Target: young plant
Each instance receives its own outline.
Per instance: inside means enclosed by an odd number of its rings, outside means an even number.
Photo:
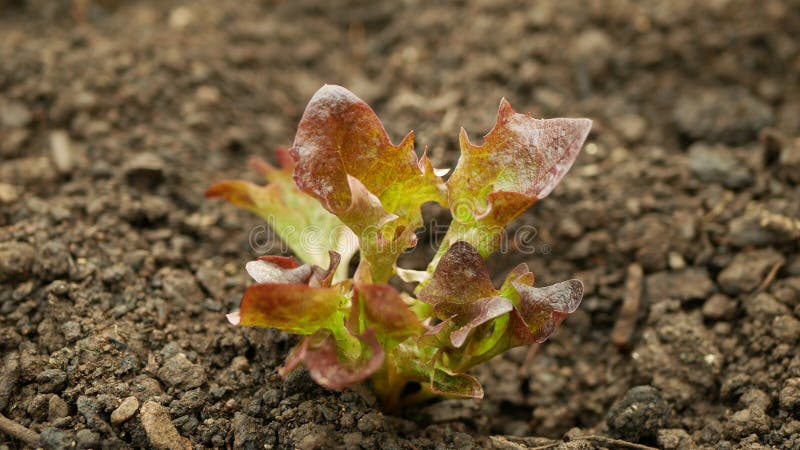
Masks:
[[[399,145],[393,145],[372,108],[343,87],[325,85],[313,96],[302,116],[291,151],[277,150],[278,169],[258,159],[251,163],[269,181],[265,187],[242,181],[221,181],[206,192],[261,215],[304,265],[287,256],[265,256],[246,264],[246,270],[257,283],[246,289],[238,311],[227,316],[234,325],[274,328],[304,336],[288,356],[279,373],[284,376],[303,364],[317,384],[336,390],[370,379],[378,398],[388,410],[435,396],[481,398],[484,392],[478,381],[467,373],[473,367],[511,348],[545,341],[568,315],[576,310],[583,296],[583,284],[575,279],[545,287],[534,287],[534,275],[524,263],[514,268],[498,289],[492,282],[484,259],[499,247],[505,226],[537,201],[547,196],[571,167],[591,127],[590,119],[537,119],[514,112],[506,100],[501,101],[496,124],[479,146],[470,142],[463,128],[460,134],[461,158],[446,183],[424,153],[419,159],[413,148],[413,133],[409,133]],[[416,230],[423,225],[421,204],[433,201],[451,209],[453,220],[434,259],[424,272],[396,267],[398,255],[417,244]],[[414,296],[400,292],[386,283],[395,275],[418,285]],[[359,261],[352,278],[348,278],[349,259],[358,251]]]

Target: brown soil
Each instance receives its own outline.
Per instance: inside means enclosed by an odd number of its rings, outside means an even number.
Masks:
[[[402,448],[625,448],[611,438],[662,448],[800,448],[800,139],[800,3],[796,1],[553,1],[385,2],[320,0],[159,2],[3,0],[0,10],[0,413],[35,432],[44,448],[181,448]],[[537,116],[586,116],[595,120],[590,142],[561,186],[516,223],[536,226],[535,254],[510,253],[490,259],[498,278],[521,260],[530,263],[542,284],[579,276],[588,288],[582,307],[531,359],[520,348],[474,371],[487,390],[484,401],[441,401],[393,417],[380,414],[367,387],[332,393],[315,386],[302,370],[282,381],[275,371],[295,339],[279,332],[231,328],[224,319],[248,284],[242,264],[254,255],[247,237],[259,219],[201,196],[207,185],[227,177],[254,177],[245,166],[248,155],[268,156],[274,146],[289,144],[305,103],[322,83],[343,84],[372,104],[395,139],[415,128],[419,147],[428,146],[438,167],[451,166],[457,157],[457,127],[464,125],[475,140],[490,127],[500,97]],[[0,449],[23,448],[22,442],[0,432]]]

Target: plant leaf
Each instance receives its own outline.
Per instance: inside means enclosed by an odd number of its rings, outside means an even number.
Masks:
[[[292,177],[293,163],[284,150],[279,150],[277,159],[282,162],[283,169],[278,169],[261,160],[252,160],[251,163],[270,183],[264,187],[246,181],[236,180],[226,180],[215,184],[206,191],[206,197],[222,198],[239,207],[255,213],[265,219],[275,233],[288,245],[292,252],[305,262],[317,265],[325,264],[328,250],[332,249],[341,255],[343,262],[342,268],[337,275],[338,279],[346,278],[348,262],[358,248],[356,236],[334,215],[325,210],[315,199],[299,190],[295,185]]]
[[[418,298],[434,307],[439,319],[444,320],[460,312],[463,306],[478,299],[496,295],[497,291],[494,286],[485,263],[475,247],[463,241],[452,244],[440,261],[429,283],[418,292]]]
[[[347,301],[338,288],[316,288],[303,284],[256,284],[247,288],[240,304],[239,319],[237,325],[246,326],[254,326],[274,328],[297,334],[310,334],[321,328],[342,327],[344,321],[341,308]]]
[[[552,334],[564,319],[578,308],[582,299],[584,290],[583,283],[579,280],[573,279],[549,286],[537,288],[521,283],[512,283],[519,293],[520,302],[516,309],[517,315],[512,318],[513,337],[511,345],[515,346],[543,342]]]
[[[392,341],[385,344],[385,348],[402,341],[412,336],[420,334],[426,330],[419,319],[411,310],[408,305],[402,298],[398,291],[386,284],[355,284],[350,319],[350,328],[352,332],[357,332],[362,329],[370,327],[375,329],[379,336],[388,338]]]
[[[466,373],[452,373],[438,368],[433,371],[433,375],[430,384],[430,389],[434,394],[451,397],[462,398],[474,398],[478,399],[483,398],[484,392],[480,383],[476,378]]]
[[[342,389],[361,382],[367,378],[380,368],[385,358],[385,354],[378,341],[374,331],[370,328],[357,337],[360,346],[360,350],[355,357],[349,356],[341,348],[333,332],[327,329],[322,329],[304,338],[291,352],[287,357],[284,366],[279,369],[279,374],[284,377],[302,363],[308,371],[312,379],[322,386],[331,389]]]
[[[464,128],[459,135],[461,155],[457,166],[447,182],[450,209],[453,215],[453,222],[439,253],[440,257],[451,243],[462,240],[472,243],[485,258],[494,250],[500,241],[501,234],[506,225],[539,199],[546,197],[569,170],[576,158],[591,128],[591,121],[587,119],[553,119],[539,120],[523,114],[515,113],[509,103],[504,98],[500,104],[495,126],[484,138],[483,144],[478,146],[471,143]]]
[[[392,273],[392,266],[399,253],[416,244],[414,232],[422,223],[420,207],[425,202],[434,201],[445,205],[446,193],[443,182],[436,174],[427,157],[417,158],[413,148],[413,133],[409,133],[398,146],[393,145],[374,111],[353,93],[340,86],[324,85],[311,99],[300,122],[291,152],[298,162],[293,176],[298,187],[319,200],[327,210],[335,214],[359,236],[361,251],[361,261],[366,264],[359,279],[363,281],[386,282]],[[362,187],[377,200],[377,204],[370,197],[359,191]]]

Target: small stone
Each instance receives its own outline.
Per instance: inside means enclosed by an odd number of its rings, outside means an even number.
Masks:
[[[762,281],[772,267],[784,259],[781,253],[770,248],[738,253],[723,271],[718,275],[717,280],[722,291],[730,295],[736,295],[753,291]]]
[[[693,92],[688,92],[677,99],[673,112],[673,118],[679,131],[690,139],[739,145],[755,140],[759,131],[774,122],[774,116],[771,108],[748,91],[740,87],[730,88],[708,88]]]
[[[629,390],[622,399],[613,405],[606,416],[606,422],[608,426],[610,436],[637,442],[643,438],[654,438],[658,430],[664,427],[671,411],[670,406],[663,399],[659,391],[651,386],[637,386]]]
[[[152,188],[162,183],[165,178],[165,169],[166,165],[161,157],[153,153],[146,152],[135,155],[125,166],[124,171],[126,179],[129,185],[136,187]]]
[[[680,253],[674,252],[669,252],[668,257],[668,264],[671,269],[677,271],[682,270],[686,268],[686,261]]]
[[[384,416],[380,413],[374,412],[365,414],[358,420],[357,424],[357,428],[361,431],[365,433],[374,433],[382,429],[384,424]]]
[[[57,369],[46,369],[38,374],[36,377],[36,381],[38,385],[38,391],[41,393],[57,393],[62,391],[66,385],[67,375],[63,370]]]
[[[657,442],[662,450],[678,450],[695,448],[695,443],[689,434],[684,429],[660,429],[657,434]]]
[[[770,430],[769,416],[760,408],[751,406],[745,409],[738,411],[731,416],[729,420],[725,425],[725,434],[730,438],[734,439],[741,438],[754,434],[760,435],[768,433]]]
[[[10,101],[0,106],[0,124],[7,128],[19,128],[24,127],[30,123],[33,117],[32,114],[24,103]]]
[[[139,407],[139,402],[135,396],[131,396],[123,400],[121,404],[111,413],[110,420],[113,425],[118,425],[128,420],[135,414]]]
[[[193,364],[182,352],[167,359],[157,373],[158,378],[168,386],[177,388],[183,390],[187,390],[201,386],[206,380],[204,369],[201,365]]]
[[[751,388],[744,393],[739,400],[745,407],[754,407],[759,408],[765,411],[767,411],[772,401],[771,397],[765,392],[756,388]]]
[[[31,133],[28,129],[22,128],[17,128],[6,131],[2,135],[2,139],[0,139],[0,158],[13,158],[18,157],[23,153],[24,147],[28,142],[31,135]]]
[[[39,437],[40,445],[46,450],[59,450],[71,448],[74,442],[72,435],[68,432],[54,427],[49,427],[42,430]]]
[[[789,308],[770,294],[765,292],[761,292],[753,298],[749,298],[744,301],[744,307],[749,317],[769,323],[772,322],[776,317],[790,314]]]
[[[11,281],[22,281],[28,278],[36,258],[36,253],[33,247],[27,243],[15,242],[5,242],[0,244],[0,283]]]
[[[50,140],[51,156],[56,170],[63,174],[68,174],[72,171],[74,163],[71,148],[70,138],[66,131],[62,130],[55,130],[50,135]]]
[[[606,72],[611,59],[614,54],[614,44],[611,38],[607,33],[600,29],[588,29],[580,33],[574,40],[569,52],[572,59],[576,64],[580,64],[592,77],[600,77]]]
[[[28,403],[26,412],[33,420],[40,423],[45,421],[48,414],[49,394],[36,394]]]
[[[734,218],[728,223],[728,237],[729,241],[733,246],[741,248],[750,246],[757,247],[791,242],[795,237],[790,233],[784,232],[762,225],[764,214],[759,208],[748,208],[742,215]]]
[[[198,268],[195,275],[201,285],[214,299],[219,300],[224,299],[226,294],[225,287],[225,277],[221,268],[215,267],[211,264],[207,262]]]
[[[9,204],[13,203],[17,201],[19,197],[19,190],[13,185],[5,183],[0,183],[0,204]]]
[[[72,258],[68,248],[63,242],[57,241],[48,241],[40,248],[39,257],[42,270],[42,275],[44,279],[49,280],[66,277],[69,273],[70,268],[72,264]]]
[[[705,269],[699,269],[691,267],[682,271],[674,272],[664,271],[647,276],[646,281],[646,292],[650,299],[657,301],[669,299],[677,299],[683,301],[699,299],[703,299],[715,291],[715,286]]]
[[[796,418],[800,418],[800,378],[791,378],[786,380],[780,392],[779,398],[780,408],[792,415]]]
[[[800,321],[791,315],[785,314],[775,318],[772,324],[771,333],[776,339],[782,343],[793,345],[800,339]]]
[[[730,320],[736,317],[737,307],[736,302],[729,297],[723,294],[713,294],[704,304],[702,310],[703,316],[709,319],[716,320]]]
[[[86,429],[82,429],[77,432],[75,436],[77,448],[82,449],[86,449],[95,448],[100,442],[100,435],[92,430]]]
[[[184,450],[187,446],[188,442],[184,441],[171,421],[168,410],[158,403],[151,401],[147,401],[142,405],[140,414],[141,422],[151,446],[156,449],[163,450]]]
[[[731,189],[736,189],[746,187],[752,183],[752,175],[747,167],[731,154],[729,149],[719,146],[711,147],[704,144],[695,144],[689,148],[689,167],[693,174],[701,181],[712,183],[720,183]]]
[[[344,445],[346,449],[361,449],[364,438],[363,434],[359,432],[351,432],[343,435],[342,437]]]
[[[189,8],[185,6],[181,6],[174,9],[169,13],[168,23],[170,27],[177,30],[181,30],[185,28],[191,24],[194,20],[194,14]]]
[[[779,174],[783,176],[786,179],[796,184],[800,184],[800,137],[799,137],[792,140],[782,147],[778,160],[779,168]]]
[[[624,114],[614,119],[613,124],[616,129],[627,143],[631,144],[639,142],[645,135],[647,128],[647,121],[642,116],[635,114]]]
[[[205,297],[191,272],[185,270],[169,268],[165,268],[159,271],[161,278],[163,290],[169,299],[179,304],[186,304],[199,305]]]
[[[240,449],[255,449],[260,448],[259,443],[264,441],[263,431],[264,427],[257,422],[254,418],[243,413],[237,412],[231,424],[233,432],[234,438],[233,448]]]
[[[48,405],[48,421],[52,422],[58,419],[69,416],[69,406],[60,396],[56,395],[52,395],[49,400]]]

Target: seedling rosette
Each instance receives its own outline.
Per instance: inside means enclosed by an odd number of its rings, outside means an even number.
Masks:
[[[275,232],[303,262],[285,256],[265,256],[246,264],[246,270],[257,283],[247,288],[238,311],[227,316],[234,325],[268,327],[303,336],[278,372],[284,376],[302,364],[317,383],[329,389],[340,389],[368,380],[387,410],[436,396],[482,398],[483,388],[467,371],[510,348],[544,342],[580,304],[584,285],[576,279],[545,287],[534,287],[534,276],[524,263],[512,270],[499,289],[493,284],[484,259],[499,247],[505,227],[538,200],[547,196],[571,167],[592,126],[589,119],[537,119],[514,112],[507,100],[501,101],[496,123],[481,145],[472,144],[463,128],[460,133],[461,159],[445,183],[426,155],[416,156],[411,132],[397,145],[392,144],[378,117],[367,104],[343,87],[325,85],[313,96],[301,119],[292,149],[278,151],[279,169],[257,159],[253,163],[269,184],[262,186],[243,181],[223,181],[212,186],[205,195],[223,198],[268,220]],[[416,231],[424,225],[420,206],[431,201],[449,208],[454,218],[438,252],[424,272],[397,267],[398,255],[417,245]],[[329,252],[308,244],[299,231],[310,227],[327,240]],[[415,296],[398,290],[386,283],[394,276],[418,283]],[[359,262],[351,279],[348,275],[349,261],[358,252]]]

